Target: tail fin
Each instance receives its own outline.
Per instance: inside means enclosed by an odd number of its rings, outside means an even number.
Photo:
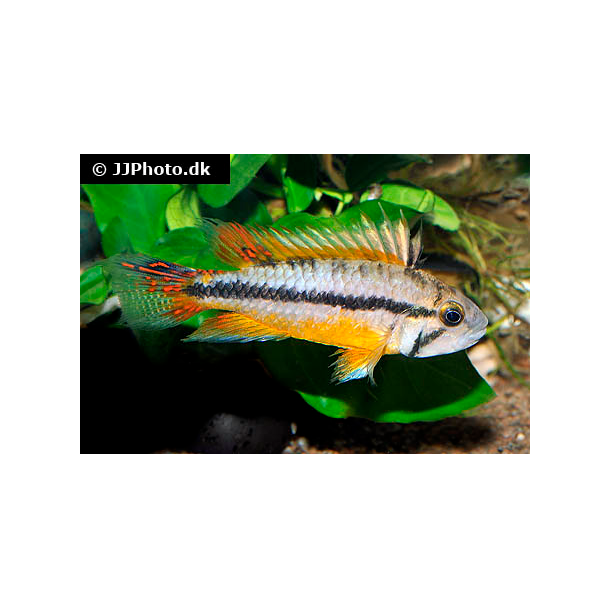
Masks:
[[[198,270],[138,254],[114,256],[103,264],[105,270],[109,271],[114,292],[118,295],[123,313],[122,319],[132,328],[141,329],[162,329],[175,326],[203,310],[203,306],[195,297],[190,295],[187,289],[193,282]]]

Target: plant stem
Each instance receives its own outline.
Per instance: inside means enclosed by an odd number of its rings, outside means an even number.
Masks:
[[[498,351],[500,357],[502,361],[509,371],[520,384],[529,389],[530,385],[516,370],[512,365],[506,356],[497,339],[494,335],[489,335]]]

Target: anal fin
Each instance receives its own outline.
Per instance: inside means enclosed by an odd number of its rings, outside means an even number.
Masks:
[[[196,331],[184,339],[184,341],[234,342],[264,341],[285,339],[289,336],[285,333],[259,322],[242,314],[233,312],[228,312],[206,319]]]

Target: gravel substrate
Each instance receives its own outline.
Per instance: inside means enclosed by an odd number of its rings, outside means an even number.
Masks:
[[[435,422],[424,422],[408,424],[381,424],[358,419],[330,420],[322,427],[296,423],[292,428],[295,432],[282,452],[287,453],[408,453],[439,454],[462,453],[475,454],[488,453],[501,454],[530,453],[530,429],[529,390],[513,379],[496,375],[489,380],[497,394],[496,398],[487,404],[467,412],[464,416],[449,418]]]

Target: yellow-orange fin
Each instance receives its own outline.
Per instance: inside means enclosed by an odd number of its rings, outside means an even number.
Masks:
[[[340,349],[332,355],[338,355],[332,378],[333,382],[340,383],[364,377],[368,375],[371,382],[374,386],[373,370],[383,354],[385,350],[385,343],[379,345],[376,349],[371,350],[362,348],[354,348]]]
[[[215,255],[226,263],[238,268],[261,263],[303,259],[350,259],[379,261],[407,266],[415,266],[421,250],[419,234],[411,238],[409,226],[402,212],[399,219],[391,221],[382,208],[383,218],[382,223],[376,224],[363,214],[357,221],[345,222],[339,218],[319,219],[314,224],[295,227],[244,226],[234,222],[227,223],[208,219],[203,220],[202,228],[207,235],[211,248]]]
[[[215,317],[207,318],[196,331],[183,340],[185,341],[233,342],[264,341],[286,339],[287,334],[239,313],[228,312],[219,314]]]

